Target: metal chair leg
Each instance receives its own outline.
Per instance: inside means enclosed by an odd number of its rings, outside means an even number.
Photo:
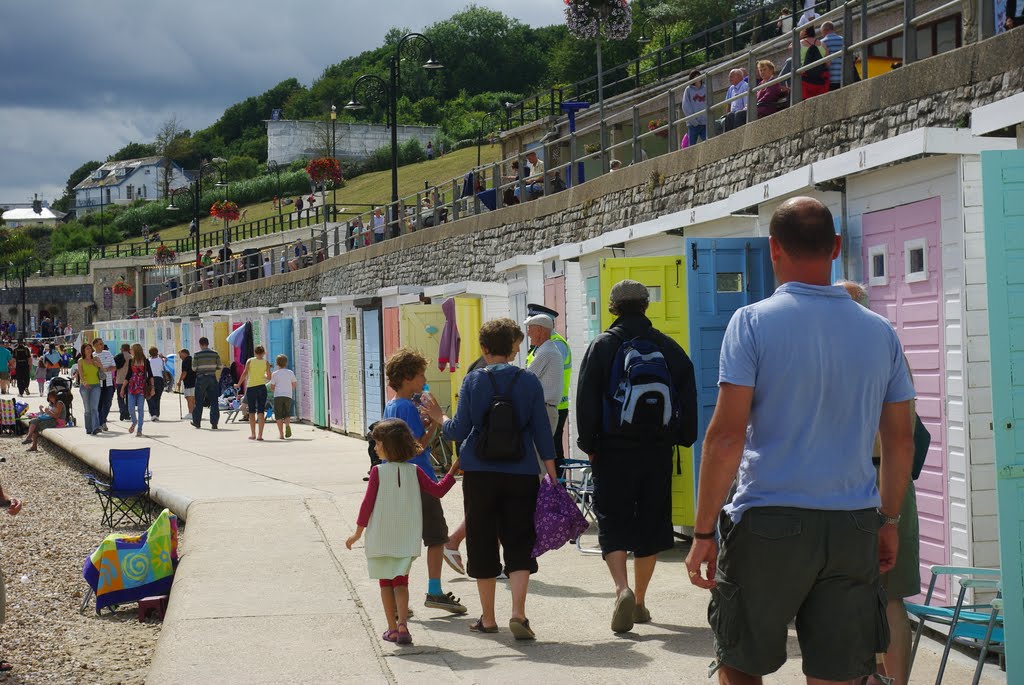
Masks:
[[[994,606],[988,623],[984,640],[982,644],[977,663],[972,685],[978,685],[983,669],[988,649],[999,611],[997,607]]]

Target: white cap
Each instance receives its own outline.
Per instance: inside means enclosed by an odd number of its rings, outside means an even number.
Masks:
[[[553,329],[554,325],[553,319],[549,316],[545,314],[536,314],[529,317],[524,321],[525,326],[536,325],[549,329]]]

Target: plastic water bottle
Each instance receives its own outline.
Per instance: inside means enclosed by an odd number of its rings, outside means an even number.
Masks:
[[[430,388],[428,383],[424,383],[423,389],[420,399],[421,405],[425,397],[430,397],[429,392]]]

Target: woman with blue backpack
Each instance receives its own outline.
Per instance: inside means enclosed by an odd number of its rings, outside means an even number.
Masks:
[[[533,375],[512,365],[518,353],[519,326],[508,317],[485,322],[478,337],[486,366],[468,374],[462,384],[455,418],[447,418],[433,397],[424,397],[423,407],[433,423],[441,425],[445,439],[463,443],[459,455],[462,468],[468,561],[466,574],[476,579],[483,615],[469,629],[475,632],[498,633],[494,604],[497,577],[504,569],[512,592],[512,610],[508,628],[517,640],[535,639],[525,608],[530,575],[539,569],[532,552],[535,541],[534,515],[539,487],[538,453],[543,461],[545,472],[555,481],[555,450],[540,381]]]

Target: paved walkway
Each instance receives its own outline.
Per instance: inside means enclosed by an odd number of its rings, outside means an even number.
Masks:
[[[90,438],[79,428],[46,431],[45,437],[104,472],[109,448],[151,446],[154,497],[188,521],[170,606],[148,677],[148,683],[495,683],[515,681],[545,683],[707,683],[707,667],[712,658],[711,636],[706,621],[707,594],[689,585],[684,574],[682,545],[662,557],[649,598],[654,621],[618,638],[608,628],[614,592],[600,556],[584,556],[568,547],[545,555],[531,581],[528,612],[539,639],[534,643],[516,643],[506,628],[511,600],[505,584],[498,585],[499,634],[482,636],[467,631],[479,608],[474,582],[445,568],[444,582],[471,610],[464,618],[422,607],[426,583],[424,560],[413,565],[411,592],[416,615],[410,623],[416,646],[400,648],[379,640],[385,628],[376,582],[368,579],[362,546],[348,552],[343,543],[354,527],[368,461],[365,442],[305,426],[295,426],[293,438],[283,443],[270,425],[265,443],[249,442],[247,425],[223,423],[217,431],[195,429],[179,418],[178,398],[165,395],[161,423],[145,423],[145,439],[127,435],[127,424],[111,421],[112,433]],[[918,658],[915,681],[932,682],[939,657],[935,645],[927,644]],[[951,683],[969,682],[974,663],[957,654],[945,680]],[[461,517],[461,488],[456,487],[442,502],[452,528]],[[767,683],[803,683],[798,662],[793,659]],[[1004,675],[989,667],[985,683],[1005,683]],[[789,653],[799,653],[794,636]]]

